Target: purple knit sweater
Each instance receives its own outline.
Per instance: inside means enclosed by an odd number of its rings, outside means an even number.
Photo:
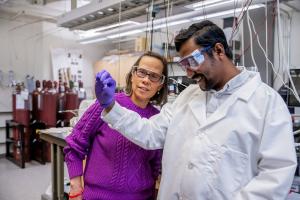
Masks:
[[[74,128],[72,132],[66,139],[67,145],[64,149],[65,159],[67,165],[70,178],[83,175],[84,177],[84,186],[83,199],[88,200],[145,200],[152,199],[155,185],[155,181],[161,170],[161,150],[145,150],[131,142],[119,133],[111,128],[100,118],[102,109],[97,100],[84,114]],[[158,113],[158,110],[149,104],[143,109],[136,106],[129,97],[122,93],[115,95],[117,102],[121,105],[140,114],[141,117],[149,118],[153,115]],[[87,156],[86,166],[83,174],[82,160],[86,157]]]

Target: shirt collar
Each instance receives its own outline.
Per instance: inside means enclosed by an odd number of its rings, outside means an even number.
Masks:
[[[230,80],[226,83],[222,89],[218,91],[211,89],[209,92],[217,96],[221,96],[225,94],[231,94],[236,90],[234,89],[238,88],[245,83],[248,79],[250,75],[246,69],[245,71],[245,67],[241,66],[236,67],[241,71],[238,75],[235,76]]]

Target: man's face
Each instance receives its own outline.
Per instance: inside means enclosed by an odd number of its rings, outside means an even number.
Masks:
[[[218,89],[218,84],[220,81],[221,75],[217,70],[215,57],[211,58],[206,52],[203,52],[204,57],[204,61],[198,65],[198,67],[191,69],[193,68],[186,68],[187,76],[192,79],[198,82],[200,88],[204,91],[207,91],[211,89]],[[179,51],[180,57],[183,58],[188,56],[197,49],[202,49],[204,48],[196,44],[195,43],[193,38],[191,38],[185,42],[181,47]]]

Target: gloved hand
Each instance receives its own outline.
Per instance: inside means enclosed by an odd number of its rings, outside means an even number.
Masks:
[[[98,101],[104,109],[110,106],[114,101],[114,95],[116,86],[116,82],[106,70],[101,70],[103,71],[98,72],[96,76],[95,91],[96,96]]]

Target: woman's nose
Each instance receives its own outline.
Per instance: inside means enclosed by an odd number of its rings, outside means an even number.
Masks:
[[[150,82],[149,75],[146,75],[143,79],[142,77],[142,82],[145,84],[150,84]]]

